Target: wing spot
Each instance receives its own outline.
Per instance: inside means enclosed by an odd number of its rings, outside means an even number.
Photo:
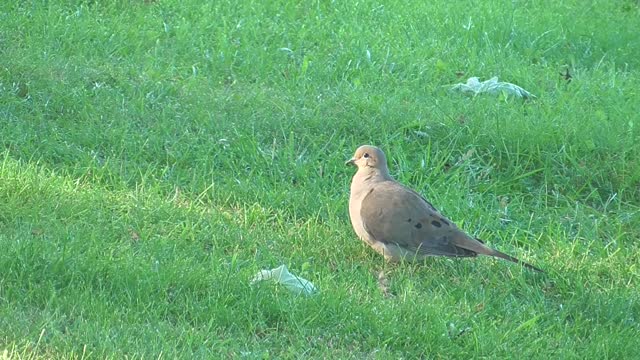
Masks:
[[[414,226],[418,229],[422,228],[422,224],[419,222]]]
[[[407,222],[411,222],[412,220],[410,217],[408,220],[407,218]]]
[[[445,218],[440,218],[439,220],[447,226],[450,226],[449,222],[444,219]]]
[[[439,228],[443,225],[439,222],[434,220],[434,221],[431,222],[432,225]]]

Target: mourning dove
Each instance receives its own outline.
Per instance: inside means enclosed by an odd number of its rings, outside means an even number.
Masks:
[[[484,245],[482,241],[471,237],[461,230],[451,221],[438,212],[436,208],[417,193],[397,182],[390,176],[385,155],[378,147],[363,144],[357,149],[354,156],[346,163],[357,166],[357,171],[353,178],[350,191],[349,208],[351,223],[358,237],[390,261],[411,260],[421,260],[428,256],[474,257],[479,254],[496,257],[514,262],[536,271],[543,272],[538,268]]]

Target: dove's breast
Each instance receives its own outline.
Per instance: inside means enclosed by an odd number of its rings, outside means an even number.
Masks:
[[[373,188],[369,188],[365,189],[362,187],[356,189],[352,186],[349,203],[349,212],[351,223],[358,237],[362,240],[371,245],[373,240],[369,236],[364,227],[361,215],[361,207],[362,201],[369,191],[373,190]]]
[[[367,180],[357,183],[355,177],[351,187],[349,206],[349,212],[351,223],[358,237],[376,251],[384,256],[389,260],[396,260],[403,257],[403,251],[394,244],[386,244],[380,241],[375,240],[365,228],[362,216],[361,209],[362,204],[365,197],[374,190],[374,184],[366,181]]]

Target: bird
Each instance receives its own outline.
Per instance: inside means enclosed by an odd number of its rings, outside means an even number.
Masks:
[[[475,257],[479,255],[492,256],[513,262],[538,272],[545,272],[532,265],[487,246],[479,239],[470,236],[445,217],[428,201],[418,193],[393,179],[389,172],[386,156],[382,150],[373,145],[362,145],[356,149],[354,156],[345,163],[356,166],[357,170],[351,182],[349,201],[349,216],[354,230],[359,238],[390,262],[411,261],[419,261],[431,256],[460,257]]]

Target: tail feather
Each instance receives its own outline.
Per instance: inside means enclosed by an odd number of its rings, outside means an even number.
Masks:
[[[470,251],[475,253],[484,255],[497,257],[506,260],[519,264],[529,269],[539,272],[544,273],[544,271],[532,265],[522,261],[516,258],[491,248],[485,245],[483,241],[477,238],[472,238],[466,236],[462,237],[456,238],[454,240],[456,246]]]
[[[493,250],[491,254],[488,255],[490,255],[510,261],[521,265],[529,269],[539,272],[544,273],[544,271],[532,265],[520,260],[516,258],[501,252],[494,249],[491,250]]]

